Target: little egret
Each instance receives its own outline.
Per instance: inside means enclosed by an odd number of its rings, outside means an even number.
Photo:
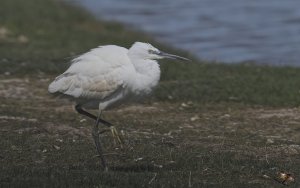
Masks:
[[[186,58],[162,52],[148,43],[136,42],[128,49],[114,45],[107,45],[98,47],[73,59],[70,67],[62,74],[57,77],[49,86],[48,91],[54,94],[58,94],[71,99],[76,102],[75,108],[77,112],[90,118],[96,121],[95,125],[92,132],[93,138],[103,167],[107,170],[106,162],[103,156],[101,144],[100,143],[98,127],[99,123],[104,125],[110,127],[113,135],[116,140],[121,143],[118,133],[111,123],[101,119],[101,111],[111,108],[128,101],[136,99],[149,94],[158,83],[160,78],[160,70],[159,65],[156,59],[169,58],[183,60],[188,60]],[[96,116],[82,109],[98,109],[100,115]]]

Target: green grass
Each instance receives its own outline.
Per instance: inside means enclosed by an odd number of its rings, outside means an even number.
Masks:
[[[190,187],[256,187],[280,187],[284,186],[271,179],[263,178],[263,174],[273,178],[281,170],[293,173],[297,180],[289,187],[300,187],[297,178],[300,173],[299,109],[297,108],[300,101],[300,69],[291,67],[272,67],[247,64],[229,65],[205,62],[195,59],[191,54],[160,44],[147,35],[129,30],[117,23],[99,21],[80,9],[56,0],[1,0],[0,5],[0,162],[0,187]],[[111,111],[104,114],[105,119],[112,121],[123,133],[126,144],[122,150],[114,145],[109,133],[101,134],[110,168],[109,172],[102,172],[91,138],[90,129],[92,124],[91,120],[81,121],[83,117],[78,115],[72,110],[70,102],[50,97],[47,91],[47,86],[51,80],[68,66],[68,62],[72,57],[99,45],[114,44],[128,47],[135,41],[143,41],[152,43],[161,49],[194,59],[192,63],[185,63],[165,61],[161,63],[162,75],[161,82],[150,100],[139,106],[132,106]]]
[[[210,64],[197,64],[197,63],[189,65],[183,64],[177,64],[174,66],[170,63],[163,68],[162,82],[156,95],[158,99],[167,100],[167,93],[175,100],[189,100],[201,103],[214,102],[236,102],[246,104],[278,106],[298,106],[300,103],[300,68],[284,67],[274,67],[247,65],[232,65]]]

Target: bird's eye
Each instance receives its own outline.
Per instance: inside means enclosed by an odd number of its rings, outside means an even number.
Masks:
[[[150,54],[156,54],[157,52],[153,50],[149,49],[148,52]]]

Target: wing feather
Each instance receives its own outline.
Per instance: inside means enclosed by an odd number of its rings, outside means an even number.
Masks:
[[[121,87],[126,87],[126,82],[128,81],[128,77],[134,69],[127,55],[127,49],[116,46],[110,45],[108,46],[101,46],[86,53],[74,59],[72,65],[64,73],[59,76],[50,84],[48,89],[50,93],[59,93],[70,96],[76,98],[94,99],[98,99],[102,100],[111,95],[115,92]]]

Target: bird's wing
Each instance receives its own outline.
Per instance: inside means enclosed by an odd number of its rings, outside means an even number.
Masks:
[[[109,46],[101,46],[86,53],[74,59],[72,64],[69,69],[59,76],[50,84],[48,89],[50,93],[59,93],[74,97],[74,98],[97,99],[101,100],[114,94],[115,92],[120,91],[120,88],[125,87],[128,80],[128,75],[130,75],[134,69],[127,55],[128,49],[111,45]]]

